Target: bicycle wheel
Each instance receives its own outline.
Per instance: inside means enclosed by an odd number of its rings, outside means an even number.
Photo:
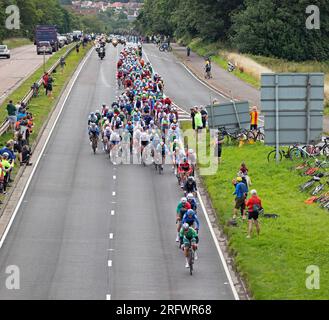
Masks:
[[[305,157],[306,153],[301,149],[297,147],[293,147],[293,148],[289,150],[289,158],[294,161],[297,160],[303,159]]]
[[[276,161],[276,150],[274,150],[270,152],[267,157],[268,162],[271,162]],[[283,152],[279,151],[279,161],[282,161],[282,153]]]
[[[164,51],[164,47],[162,46],[160,46],[159,49],[159,51],[163,52]]]
[[[261,132],[260,131],[256,137],[256,142],[257,140],[260,141],[265,141],[265,135]]]
[[[172,47],[170,45],[168,48],[168,52],[171,52],[172,51]]]
[[[329,146],[324,146],[323,150],[322,148],[322,153],[324,156],[328,158],[329,156]]]

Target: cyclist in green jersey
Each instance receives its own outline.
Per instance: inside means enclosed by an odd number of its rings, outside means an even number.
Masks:
[[[198,236],[197,232],[194,229],[187,224],[189,223],[184,223],[180,231],[181,244],[182,243],[183,244],[182,248],[184,251],[184,253],[186,260],[185,268],[189,268],[188,256],[188,252],[189,246],[192,246],[192,250],[194,250],[195,256],[195,260],[197,260],[196,249],[197,251]]]

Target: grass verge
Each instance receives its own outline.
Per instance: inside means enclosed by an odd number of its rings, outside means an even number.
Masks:
[[[252,187],[257,190],[267,213],[275,213],[281,216],[277,219],[260,218],[261,232],[259,238],[254,234],[251,239],[246,239],[247,231],[247,224],[240,219],[237,227],[224,227],[224,231],[228,236],[230,249],[235,258],[235,262],[240,273],[246,281],[248,287],[254,299],[327,299],[329,295],[329,270],[327,258],[329,253],[328,240],[329,217],[327,211],[320,208],[316,205],[307,205],[303,203],[310,195],[300,192],[298,186],[309,179],[301,176],[292,168],[295,164],[287,159],[278,165],[267,162],[267,154],[273,148],[258,144],[241,146],[242,148],[223,146],[222,163],[219,167],[216,174],[200,177],[210,197],[220,222],[223,226],[231,219],[234,205],[233,186],[231,182],[238,170],[242,161],[246,162],[252,182]],[[320,271],[320,290],[310,290],[306,288],[306,281],[309,276],[306,272],[307,267],[313,265],[318,266]],[[182,123],[182,130],[190,128],[190,122]]]
[[[26,38],[11,38],[3,41],[3,44],[8,46],[9,49],[13,49],[19,47],[27,45],[30,45],[34,43],[30,40]]]

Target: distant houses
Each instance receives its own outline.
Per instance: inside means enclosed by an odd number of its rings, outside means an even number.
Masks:
[[[84,15],[95,14],[106,11],[108,9],[112,8],[118,13],[123,12],[127,15],[129,20],[134,20],[138,15],[139,11],[143,5],[142,3],[133,2],[123,3],[118,1],[113,3],[104,2],[100,1],[101,2],[85,1],[72,1],[72,8],[76,13]]]

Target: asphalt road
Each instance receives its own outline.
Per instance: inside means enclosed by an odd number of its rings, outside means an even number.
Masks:
[[[194,105],[203,106],[208,105],[215,99],[222,103],[228,101],[228,99],[220,95],[207,87],[188,73],[182,64],[172,53],[164,52],[161,53],[156,45],[150,44],[144,44],[143,50],[146,61],[150,60],[154,68],[165,80],[165,91],[170,97],[174,97],[174,102],[188,112]]]
[[[35,45],[28,45],[17,48],[11,50],[11,59],[0,58],[0,102],[27,77],[37,69],[43,62],[43,55],[37,55]],[[48,60],[51,55],[46,55],[46,60]]]
[[[170,168],[166,167],[162,177],[155,173],[154,168],[137,165],[113,165],[101,151],[93,156],[87,137],[86,124],[87,114],[103,102],[110,103],[117,92],[115,86],[115,62],[119,48],[108,47],[106,60],[100,61],[94,52],[80,75],[66,103],[65,108],[55,129],[8,235],[0,252],[0,299],[107,299],[169,299],[230,299],[234,297],[201,210],[199,214],[201,220],[199,258],[195,265],[195,272],[192,278],[185,266],[184,258],[175,241],[175,210],[182,193]],[[6,266],[15,265],[20,268],[20,290],[6,290]],[[190,85],[197,86],[194,79],[186,75],[184,69],[172,68],[177,78],[185,79],[184,91],[189,92]],[[184,102],[182,93],[173,98],[177,103]],[[166,85],[171,74],[163,73]]]

